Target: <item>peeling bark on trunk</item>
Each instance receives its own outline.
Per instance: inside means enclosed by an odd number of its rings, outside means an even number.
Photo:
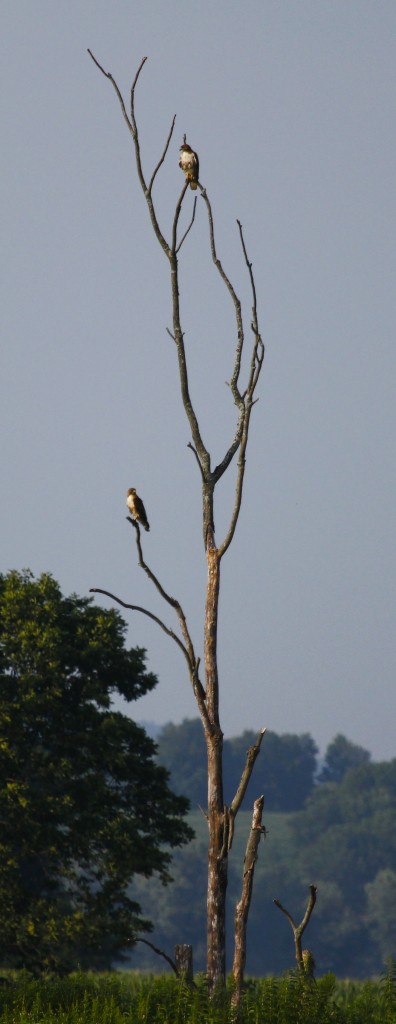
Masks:
[[[258,848],[262,833],[262,814],[264,803],[263,795],[254,802],[252,823],[245,854],[241,899],[237,903],[235,911],[235,928],[234,933],[235,941],[233,967],[232,971],[235,983],[235,987],[232,999],[232,1006],[237,1007],[240,1002],[246,962],[246,931],[252,893],[255,865],[258,854]]]
[[[220,563],[214,541],[212,526],[208,524],[207,535],[207,557],[208,571],[205,620],[205,661],[207,724],[206,735],[208,762],[208,824],[209,830],[207,908],[207,973],[212,990],[219,982],[225,983],[225,942],[226,896],[228,868],[228,850],[224,843],[224,808],[222,758],[223,754],[223,736],[219,722],[219,695],[217,661],[217,640],[218,606],[220,579]]]

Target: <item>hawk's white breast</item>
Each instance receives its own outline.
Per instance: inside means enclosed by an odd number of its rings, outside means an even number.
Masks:
[[[188,171],[193,169],[196,165],[196,161],[193,153],[189,153],[182,151],[180,155],[180,160],[181,166],[184,171]]]

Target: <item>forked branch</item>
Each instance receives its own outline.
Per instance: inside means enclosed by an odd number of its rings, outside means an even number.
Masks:
[[[284,908],[278,899],[274,899],[274,903],[282,912],[286,917],[292,929],[293,933],[295,949],[295,954],[299,970],[304,976],[307,972],[305,966],[303,953],[301,945],[302,936],[308,924],[316,902],[317,888],[314,884],[309,885],[310,893],[306,910],[301,922],[298,926],[288,910]]]
[[[135,91],[138,79],[144,65],[148,58],[144,57],[141,62],[137,71],[131,90],[131,114],[130,118],[128,117],[124,101],[120,90],[115,80],[109,71],[107,73],[89,48],[88,52],[95,64],[105,77],[111,82],[119,100],[122,112],[134,142],[136,162],[139,181],[146,199],[153,228],[160,245],[167,256],[169,255],[169,246],[160,229],[157,218],[151,195],[152,186],[156,175],[165,158],[173,130],[175,118],[173,120],[167,143],[162,156],[152,175],[149,187],[148,188],[145,180],[142,166],[138,130],[135,115],[134,103]]]

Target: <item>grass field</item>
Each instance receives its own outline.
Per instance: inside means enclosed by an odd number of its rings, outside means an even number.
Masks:
[[[0,1024],[112,1024],[230,1024],[233,1020],[231,1006],[231,988],[210,1001],[203,977],[192,990],[169,976],[144,976],[138,974],[116,972],[103,975],[75,974],[66,979],[51,978],[35,982],[23,973],[0,985]],[[308,988],[294,976],[253,980],[247,983],[240,1020],[249,1024],[396,1024],[396,969],[390,966],[383,978],[376,982],[338,982],[330,974]]]

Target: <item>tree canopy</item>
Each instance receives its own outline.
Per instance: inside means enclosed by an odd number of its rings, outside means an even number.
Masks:
[[[319,782],[332,782],[339,783],[343,778],[347,771],[360,765],[370,762],[370,753],[365,748],[353,743],[341,734],[338,734],[328,746],[319,776]]]
[[[12,572],[0,578],[0,914],[0,962],[39,971],[45,969],[69,970],[75,966],[107,966],[113,957],[134,941],[137,930],[150,930],[150,922],[141,917],[141,908],[127,893],[133,875],[156,875],[165,883],[169,880],[170,850],[189,841],[193,834],[183,819],[189,802],[169,789],[167,771],[155,761],[156,746],[141,727],[112,707],[112,696],[120,695],[130,702],[155,687],[157,678],[145,669],[145,650],[125,648],[126,625],[118,613],[97,608],[87,598],[63,597],[56,581],[47,573],[35,579],[31,572]]]
[[[313,789],[315,780],[317,747],[309,734],[297,735],[285,734],[280,736],[267,730],[260,755],[255,765],[254,778],[250,780],[242,807],[250,807],[254,798],[252,794],[264,792],[267,810],[298,810]],[[199,805],[206,806],[207,791],[206,749],[199,719],[184,719],[180,726],[169,723],[163,727],[158,739],[159,761],[170,771],[172,787],[177,791],[182,791],[190,800],[193,808]],[[224,784],[226,799],[230,799],[237,788],[248,747],[255,745],[257,734],[247,729],[242,735],[224,741]]]

